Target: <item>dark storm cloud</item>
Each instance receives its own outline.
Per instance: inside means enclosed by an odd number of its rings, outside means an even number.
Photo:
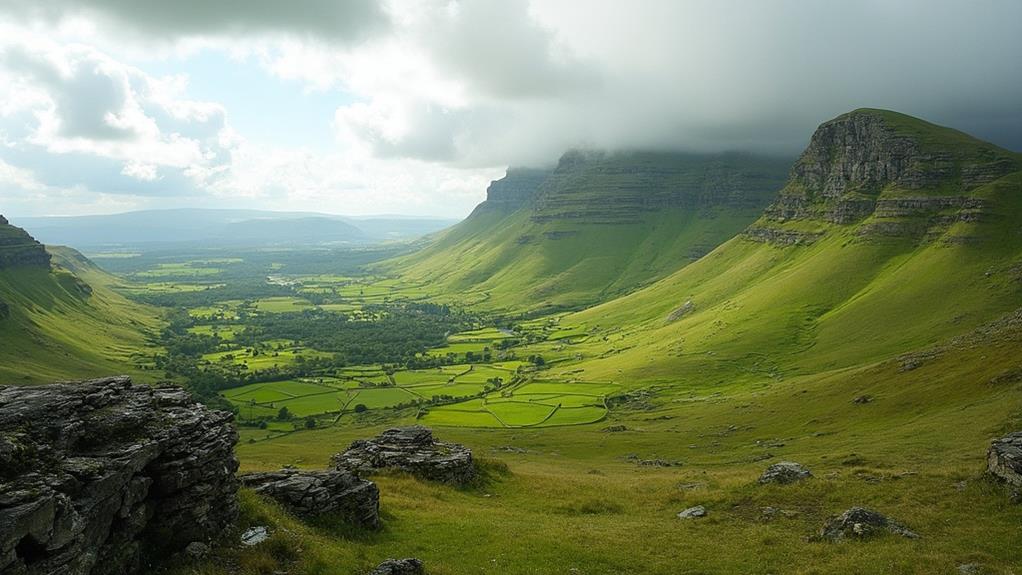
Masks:
[[[294,1],[272,0],[33,0],[29,2],[18,0],[0,0],[0,8],[25,17],[58,20],[72,16],[83,16],[115,24],[125,32],[146,34],[152,38],[174,39],[181,36],[236,35],[267,33],[286,33],[344,42],[362,39],[387,27],[387,18],[377,1],[369,0],[306,0]]]

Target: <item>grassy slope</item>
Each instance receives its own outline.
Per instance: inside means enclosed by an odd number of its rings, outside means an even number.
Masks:
[[[140,381],[152,380],[153,372],[137,370],[135,355],[149,347],[146,334],[153,334],[159,327],[158,311],[129,301],[112,290],[117,281],[70,248],[50,247],[54,265],[53,270],[26,267],[0,270],[0,300],[9,303],[12,315],[0,322],[0,383],[43,383],[61,379],[74,379],[122,373],[134,374]],[[88,293],[79,285],[85,283],[92,291]]]
[[[674,271],[736,234],[759,215],[759,207],[672,208],[632,211],[616,220],[601,215],[579,218],[532,219],[537,215],[547,215],[558,210],[532,205],[509,214],[495,209],[481,209],[423,250],[387,264],[388,269],[414,281],[426,282],[459,303],[496,311],[528,311],[576,308],[621,295]],[[683,168],[666,179],[670,183],[650,193],[665,193],[684,188],[693,196],[706,193],[715,184],[692,183],[703,175],[708,160],[683,156],[640,154],[637,158],[609,161],[590,171],[583,169],[558,175],[539,189],[540,201],[566,202],[562,210],[615,210],[613,203],[663,170]],[[746,196],[759,205],[769,200],[785,169],[783,161],[740,156],[726,160],[730,170],[745,170]],[[606,174],[608,164],[610,169],[631,168],[638,172]]]

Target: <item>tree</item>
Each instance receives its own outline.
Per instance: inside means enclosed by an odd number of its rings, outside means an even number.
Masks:
[[[317,423],[316,419],[310,416],[305,419],[305,428],[308,429],[312,429],[316,427]]]
[[[367,406],[364,404],[356,404],[354,408],[354,412],[357,413],[362,413],[368,410]]]
[[[281,421],[286,421],[291,419],[291,413],[286,405],[279,410],[277,415],[277,419]]]

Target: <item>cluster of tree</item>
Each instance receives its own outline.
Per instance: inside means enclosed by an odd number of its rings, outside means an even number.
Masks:
[[[345,315],[317,310],[306,310],[296,313],[266,314],[249,318],[244,332],[236,336],[235,343],[244,346],[255,345],[268,339],[284,339],[300,341],[306,346],[333,354],[334,359],[328,362],[335,366],[380,363],[403,365],[428,349],[441,346],[446,342],[447,334],[465,329],[471,322],[471,317],[459,314],[437,313],[431,307],[429,311],[408,306],[366,308],[376,318],[372,321],[353,321]]]

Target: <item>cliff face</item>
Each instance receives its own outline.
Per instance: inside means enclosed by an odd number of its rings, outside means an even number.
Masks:
[[[961,133],[897,113],[880,110],[856,110],[822,124],[813,135],[808,146],[794,166],[789,180],[776,201],[766,211],[766,218],[745,235],[751,239],[769,241],[772,236],[788,238],[768,223],[803,220],[845,225],[863,224],[857,233],[861,236],[935,237],[956,221],[979,221],[991,208],[984,200],[971,194],[979,187],[1022,169],[1020,156]]]
[[[0,387],[0,572],[7,574],[41,574],[60,573],[70,575],[136,573],[144,567],[142,560],[181,550],[192,541],[208,541],[233,522],[237,515],[234,445],[237,439],[230,413],[206,410],[180,388],[133,386],[126,376],[38,387]]]
[[[527,205],[534,199],[536,192],[541,184],[550,174],[549,170],[533,168],[509,168],[503,178],[491,182],[486,191],[487,199],[477,207],[477,211],[482,210],[497,210],[505,212],[512,212]]]
[[[639,219],[642,213],[666,209],[675,209],[695,211],[721,207],[739,211],[762,211],[774,198],[777,191],[783,184],[789,161],[735,153],[713,154],[692,154],[657,152],[629,152],[613,153],[573,151],[565,154],[556,168],[538,189],[531,219],[536,222],[560,220],[581,220],[600,223],[630,223]]]
[[[7,219],[0,215],[0,269],[16,267],[48,267],[50,263],[50,256],[46,251],[44,246],[22,229],[15,226],[10,225]]]

